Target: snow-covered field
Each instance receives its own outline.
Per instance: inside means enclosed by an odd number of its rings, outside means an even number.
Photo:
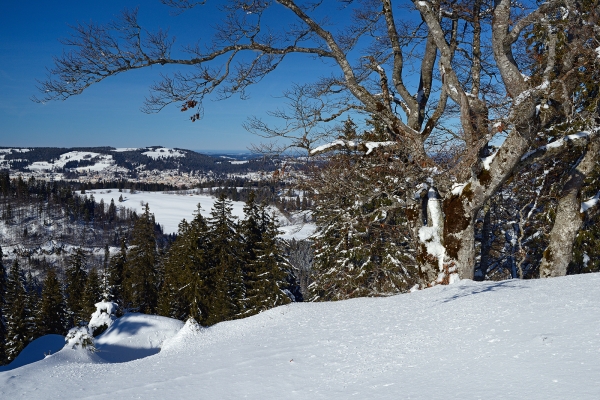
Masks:
[[[297,399],[600,399],[600,305],[598,301],[600,273],[541,280],[474,283],[469,281],[386,298],[367,298],[329,303],[300,303],[279,307],[246,319],[222,323],[196,331],[187,325],[176,334],[172,320],[154,319],[153,325],[137,313],[135,321],[120,324],[121,334],[138,347],[150,348],[150,337],[163,338],[160,353],[129,362],[107,363],[100,352],[90,356],[83,351],[65,349],[41,361],[0,373],[0,399],[11,399]],[[126,339],[116,344],[124,354],[130,351]]]
[[[165,233],[177,233],[179,224],[184,218],[188,221],[192,220],[198,204],[202,207],[201,214],[206,217],[210,216],[210,211],[217,198],[211,196],[193,193],[179,194],[172,192],[136,192],[132,194],[128,191],[120,192],[116,189],[106,189],[102,190],[86,190],[87,195],[92,194],[98,203],[102,198],[105,204],[109,206],[111,199],[117,204],[135,210],[138,214],[143,212],[144,204],[148,203],[150,212],[154,214],[157,222],[162,225]],[[303,239],[313,234],[316,228],[314,224],[308,223],[303,223],[301,218],[292,220],[288,219],[277,210],[273,209],[279,219],[283,238],[288,239],[294,238]],[[232,214],[240,219],[244,217],[243,208],[245,202],[233,202]],[[118,199],[122,194],[124,201],[119,204]]]
[[[174,158],[185,157],[185,153],[183,153],[177,150],[169,148],[155,148],[143,153],[142,154],[154,159],[167,158],[172,157]]]
[[[96,158],[98,161],[93,165],[75,168],[78,171],[102,171],[114,165],[114,161],[112,155],[106,155],[93,152],[79,151],[72,151],[60,155],[58,159],[51,163],[45,161],[41,162],[34,162],[26,168],[32,171],[43,171],[60,170],[70,161],[80,161],[88,159]]]

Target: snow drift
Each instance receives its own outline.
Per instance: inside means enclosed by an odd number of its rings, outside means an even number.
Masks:
[[[468,281],[386,298],[366,298],[330,303],[300,303],[279,307],[246,319],[221,323],[209,328],[201,328],[190,322],[172,326],[173,335],[160,341],[164,350],[156,354],[129,362],[113,363],[60,359],[62,351],[41,361],[0,374],[0,398],[155,399],[178,398],[233,399],[243,398],[258,399],[292,398],[313,399],[454,399],[504,398],[509,399],[600,399],[600,305],[598,301],[600,273],[530,281],[515,280],[479,283]],[[113,343],[124,348],[150,342],[152,328],[148,326],[126,336],[123,331]],[[169,321],[156,319],[159,328]],[[117,319],[110,329],[120,325]]]

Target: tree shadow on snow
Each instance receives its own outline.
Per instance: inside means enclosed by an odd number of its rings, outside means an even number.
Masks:
[[[522,286],[522,280],[516,279],[511,279],[503,281],[495,282],[485,282],[477,283],[476,287],[471,284],[465,285],[461,287],[462,290],[449,298],[442,301],[443,303],[447,303],[451,301],[457,300],[464,297],[481,294],[482,293],[499,291],[505,289],[509,289],[513,290],[518,289],[522,289],[526,288]],[[460,283],[457,285],[461,285]]]
[[[129,314],[117,320],[107,331],[96,337],[96,348],[98,356],[108,362],[115,363],[126,362],[156,354],[160,351],[160,347],[134,347],[140,343],[140,338],[135,338],[143,328],[152,328],[154,325],[143,320],[136,320],[136,314]],[[146,338],[141,341],[148,344],[149,340]],[[132,347],[127,345],[133,339]]]
[[[159,348],[135,348],[114,344],[105,344],[97,347],[96,355],[97,355],[104,360],[110,363],[121,363],[143,358],[159,353],[161,349]]]

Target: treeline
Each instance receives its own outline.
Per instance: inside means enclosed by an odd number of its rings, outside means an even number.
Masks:
[[[121,311],[157,314],[184,320],[191,316],[204,325],[211,325],[221,321],[245,317],[294,300],[302,300],[291,266],[284,255],[284,249],[277,237],[276,222],[265,204],[258,204],[251,195],[244,208],[245,218],[238,222],[232,214],[231,202],[223,194],[215,203],[209,218],[204,218],[198,210],[192,222],[182,221],[176,239],[167,251],[159,246],[155,220],[147,205],[143,214],[135,220],[129,239],[123,238],[118,252],[111,255],[107,245],[103,266],[90,269],[87,264],[88,254],[80,247],[69,258],[64,272],[48,265],[42,282],[29,271],[25,272],[16,258],[6,273],[4,267],[0,268],[0,363],[10,363],[28,343],[40,336],[52,333],[65,335],[69,328],[87,323],[96,303],[105,299],[117,303]]]

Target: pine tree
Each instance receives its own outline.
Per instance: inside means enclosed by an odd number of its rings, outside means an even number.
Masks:
[[[5,315],[6,301],[7,281],[6,272],[3,263],[3,251],[0,245],[0,365],[4,365],[7,361],[6,348],[6,344],[7,336]]]
[[[89,318],[83,309],[83,296],[85,288],[85,284],[87,279],[86,264],[86,254],[82,248],[78,248],[73,255],[69,257],[65,271],[66,281],[66,302],[69,318],[69,326],[78,326],[81,322],[85,321]]]
[[[146,204],[144,213],[135,222],[132,234],[131,247],[127,255],[127,260],[125,266],[123,284],[123,290],[125,307],[131,309],[144,313],[151,314],[155,313],[158,301],[158,287],[159,279],[157,267],[158,263],[157,256],[158,256],[156,238],[154,230],[155,223],[153,214],[150,214],[148,204]]]
[[[67,322],[66,306],[62,289],[62,285],[58,277],[54,268],[49,268],[43,284],[43,288],[40,303],[36,315],[36,323],[38,336],[53,334],[65,335]]]
[[[13,361],[29,342],[28,339],[30,335],[27,326],[27,299],[22,272],[17,259],[16,258],[10,269],[7,280],[6,303],[5,313],[7,334],[6,349],[7,361]]]
[[[243,282],[243,263],[241,257],[241,240],[238,233],[235,219],[232,215],[232,208],[231,201],[226,198],[225,194],[221,194],[213,206],[209,220],[210,248],[209,258],[211,263],[208,280],[209,290],[213,294],[205,323],[209,325],[225,320],[229,320],[243,315],[245,295],[245,290]]]

